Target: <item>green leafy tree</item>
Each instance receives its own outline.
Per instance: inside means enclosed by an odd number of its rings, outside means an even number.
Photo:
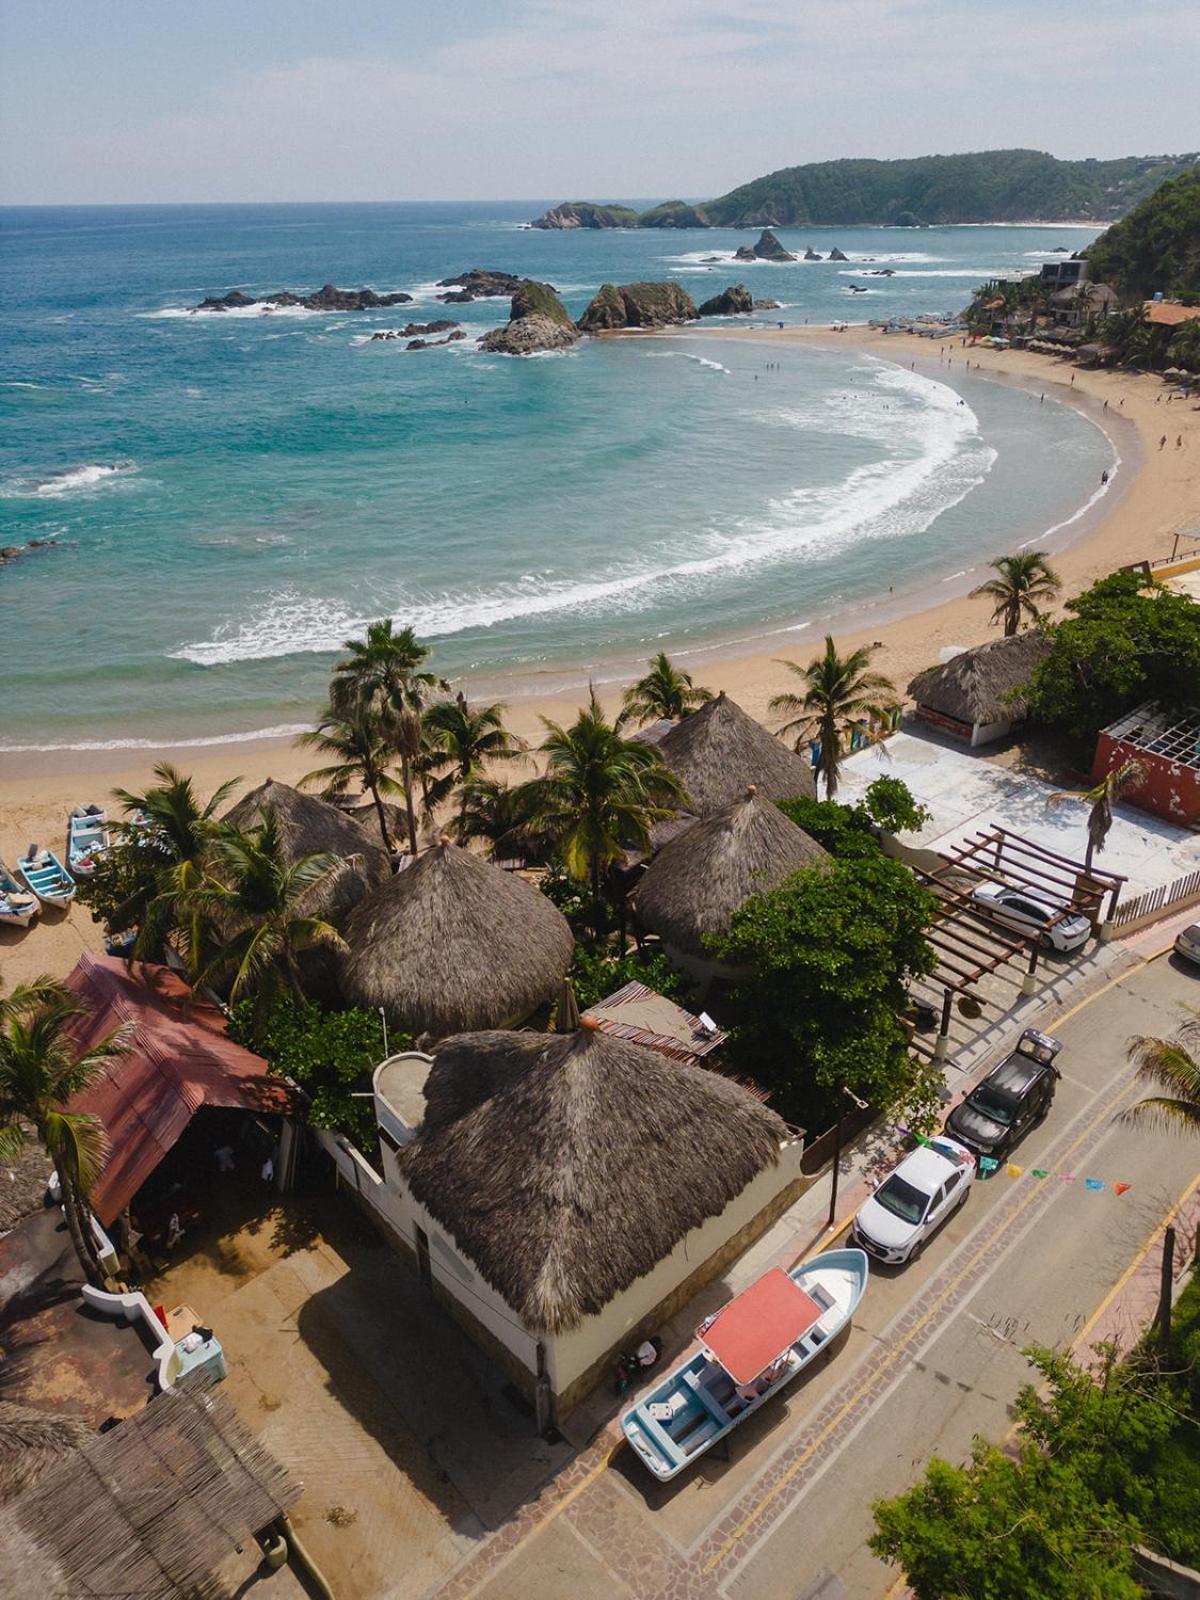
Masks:
[[[985,597],[993,602],[992,623],[1002,623],[1005,637],[1016,636],[1023,622],[1036,623],[1043,618],[1045,606],[1054,600],[1061,590],[1061,580],[1050,567],[1045,552],[1036,551],[998,557],[989,564],[997,575],[971,591],[971,597]]]
[[[1137,1066],[1139,1079],[1161,1092],[1137,1101],[1123,1115],[1126,1120],[1152,1122],[1181,1131],[1200,1132],[1200,1060],[1192,1050],[1200,1040],[1200,1019],[1195,1017],[1182,1024],[1174,1038],[1135,1036],[1128,1045],[1129,1059]]]
[[[390,853],[393,848],[383,797],[401,792],[401,787],[387,770],[392,753],[385,736],[382,719],[376,707],[369,702],[343,695],[339,705],[326,708],[315,730],[300,734],[295,743],[334,758],[331,764],[308,773],[300,781],[301,787],[320,784],[326,797],[342,795],[354,784],[368,789],[375,809],[384,847]]]
[[[346,1134],[365,1153],[370,1153],[378,1138],[371,1095],[373,1071],[386,1054],[383,1024],[377,1012],[359,1007],[324,1011],[314,1000],[297,1001],[292,994],[279,992],[264,1009],[256,1006],[254,999],[244,999],[233,1006],[229,1036],[264,1056],[275,1073],[294,1079],[310,1097],[309,1118],[315,1126]],[[413,1048],[410,1036],[392,1031],[387,1038],[387,1052],[397,1053]]]
[[[188,897],[213,928],[217,948],[195,977],[196,987],[226,980],[232,1003],[251,994],[264,1009],[283,987],[300,1003],[305,999],[298,957],[320,943],[341,948],[345,943],[332,925],[310,911],[316,896],[343,864],[335,855],[325,852],[306,854],[288,864],[284,856],[275,808],[265,807],[260,825],[246,832],[225,827],[212,840],[202,882]]]
[[[648,848],[650,827],[680,807],[687,798],[682,786],[651,746],[626,738],[608,721],[594,695],[569,729],[543,717],[546,735],[540,748],[546,756],[546,774],[523,785],[533,826],[552,841],[569,876],[588,885],[593,899],[600,899],[604,875],[628,847]]]
[[[1096,785],[1085,791],[1064,791],[1052,794],[1049,798],[1050,802],[1079,801],[1089,806],[1087,829],[1088,840],[1085,858],[1085,872],[1090,875],[1095,855],[1102,853],[1114,820],[1112,808],[1124,792],[1140,783],[1144,776],[1144,769],[1138,761],[1130,760],[1106,774]]]
[[[488,762],[518,759],[527,748],[527,743],[506,729],[503,718],[506,707],[501,703],[472,707],[460,691],[455,699],[434,703],[424,713],[425,750],[424,769],[430,779],[426,804],[431,808],[446,802],[457,788],[459,792],[457,828],[460,839],[465,837],[466,818],[471,803],[466,787],[471,780],[483,776]]]
[[[781,736],[792,738],[798,751],[808,739],[817,738],[821,748],[816,770],[825,778],[827,800],[834,798],[846,743],[854,731],[873,739],[872,723],[883,719],[895,706],[895,689],[888,677],[868,669],[873,649],[864,647],[840,657],[831,636],[826,636],[824,652],[803,667],[789,660],[781,663],[803,680],[803,692],[774,695],[769,704],[771,712],[785,714],[790,718],[780,729]]]
[[[881,854],[879,844],[871,829],[871,820],[864,807],[844,805],[835,801],[821,801],[804,796],[779,802],[779,807],[789,819],[836,857],[862,857],[876,858]]]
[[[886,832],[920,831],[932,818],[931,811],[917,801],[902,779],[882,775],[870,783],[865,792],[863,806],[873,822]]]
[[[488,841],[490,855],[497,859],[512,855],[537,863],[544,862],[553,846],[535,822],[539,796],[527,784],[509,785],[485,776],[477,776],[468,780],[463,787],[456,830],[460,843],[472,839]]]
[[[1193,164],[1189,170],[1158,185],[1137,206],[1086,249],[1094,280],[1110,282],[1124,299],[1144,300],[1157,292],[1176,295],[1200,290],[1200,168]]]
[[[87,1280],[100,1287],[105,1278],[92,1237],[87,1199],[107,1154],[107,1138],[102,1123],[95,1115],[70,1109],[70,1101],[99,1078],[107,1065],[127,1049],[121,1029],[112,1031],[81,1055],[73,1043],[72,1026],[83,1010],[74,996],[62,985],[44,977],[14,990],[0,1005],[0,1161],[13,1161],[21,1151],[30,1128],[53,1162],[62,1188],[63,1208],[72,1242]]]
[[[445,681],[424,667],[431,651],[417,639],[411,626],[396,630],[390,618],[369,624],[364,639],[345,641],[346,657],[334,666],[329,695],[333,707],[343,709],[349,704],[372,704],[380,714],[384,734],[400,761],[410,850],[415,856],[418,846],[413,770],[422,750],[422,714],[428,690],[449,688]]]
[[[1187,596],[1151,584],[1139,573],[1119,572],[1103,578],[1065,605],[1071,615],[1053,629],[1051,652],[1036,668],[1029,698],[1031,715],[1041,723],[1089,745],[1098,731],[1145,700],[1160,700],[1168,709],[1193,703],[1200,678],[1200,608]]]
[[[790,1120],[813,1128],[816,1116],[834,1119],[841,1085],[885,1112],[904,1111],[916,1127],[930,1126],[939,1109],[940,1071],[911,1059],[899,1015],[906,1003],[908,982],[933,970],[935,953],[923,934],[936,915],[936,901],[903,866],[884,857],[875,846],[873,855],[856,855],[799,871],[773,891],[753,897],[735,913],[729,934],[709,941],[719,959],[750,974],[739,986],[737,1048],[747,1074],[774,1092],[774,1104]]]
[[[675,667],[665,652],[660,652],[649,661],[647,673],[625,691],[617,724],[618,728],[631,724],[640,725],[661,720],[677,721],[712,698],[712,690],[695,685],[691,673]]]

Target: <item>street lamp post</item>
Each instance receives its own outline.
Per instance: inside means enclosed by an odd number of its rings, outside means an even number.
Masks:
[[[826,1228],[832,1228],[834,1224],[838,1197],[840,1160],[842,1144],[842,1133],[846,1099],[851,1100],[859,1110],[867,1110],[867,1102],[857,1096],[844,1083],[838,1087],[838,1115],[835,1127],[835,1137],[830,1204]]]

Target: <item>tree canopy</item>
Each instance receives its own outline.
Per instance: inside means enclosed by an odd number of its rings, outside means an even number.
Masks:
[[[1157,292],[1183,296],[1200,295],[1200,166],[1195,166],[1158,186],[1120,221],[1106,231],[1086,251],[1094,279],[1111,283],[1123,299],[1147,299]]]

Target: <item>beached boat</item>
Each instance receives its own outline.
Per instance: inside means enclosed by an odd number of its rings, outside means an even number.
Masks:
[[[866,1287],[869,1271],[867,1254],[857,1248],[827,1251],[789,1270],[774,1268],[697,1329],[702,1349],[669,1374],[621,1418],[623,1432],[644,1465],[661,1481],[673,1478],[724,1437],[808,1366],[850,1321]]]
[[[96,804],[75,807],[69,818],[67,863],[70,871],[76,878],[89,875],[94,871],[96,863],[111,846],[111,837],[104,809]]]
[[[22,878],[39,900],[48,905],[66,908],[74,897],[76,890],[75,881],[55,854],[48,849],[41,849],[34,843],[25,855],[18,858],[18,869]]]
[[[38,913],[39,905],[36,896],[25,890],[1,860],[0,862],[0,923],[26,927]]]

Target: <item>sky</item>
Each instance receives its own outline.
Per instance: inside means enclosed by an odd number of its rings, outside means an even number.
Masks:
[[[0,202],[24,204],[327,200],[703,198],[783,166],[844,156],[894,157],[1021,145],[1071,157],[1181,152],[1200,148],[1200,4],[1187,0],[807,0],[374,0],[206,0],[191,6],[172,0],[0,0]]]

